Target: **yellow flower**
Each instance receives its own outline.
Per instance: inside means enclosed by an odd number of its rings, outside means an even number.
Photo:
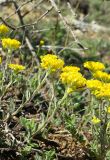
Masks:
[[[100,87],[101,88],[93,93],[96,97],[100,99],[101,98],[110,98],[110,83],[105,83]]]
[[[104,82],[110,82],[110,74],[109,74],[105,72],[99,71],[95,71],[97,72],[93,73],[93,77],[100,80]]]
[[[40,44],[41,46],[44,45],[44,41],[42,40],[40,40]]]
[[[85,87],[86,83],[86,79],[83,77],[81,73],[77,72],[73,72],[69,71],[71,72],[62,72],[60,75],[60,79],[62,82],[64,84],[70,87],[71,89],[72,87],[74,91],[74,89],[79,89]]]
[[[67,66],[63,68],[62,71],[65,72],[71,72],[69,71],[73,72],[77,72],[80,71],[80,68],[75,66]]]
[[[106,110],[108,114],[109,112],[110,114],[110,106],[109,107],[108,106]]]
[[[100,62],[89,61],[84,63],[84,67],[88,69],[93,72],[100,70],[104,70],[105,68],[104,64]]]
[[[15,50],[19,48],[21,44],[18,40],[14,39],[7,38],[3,38],[2,40],[2,44],[3,48],[6,48],[11,50]]]
[[[15,71],[18,72],[25,70],[25,66],[17,64],[11,64],[7,65],[10,66],[8,67]]]
[[[2,58],[0,56],[0,65],[2,62]]]
[[[64,61],[63,60],[58,58],[56,55],[48,54],[44,56],[41,56],[41,67],[44,69],[49,70],[53,72],[58,71],[56,70],[61,70],[62,69],[64,65]]]
[[[110,96],[110,84],[108,83],[102,83],[101,81],[97,80],[96,80],[90,79],[92,80],[87,80],[86,86],[88,86],[86,87],[90,89],[92,94],[96,96],[96,98],[100,99],[101,98],[109,98]]]
[[[67,93],[69,94],[73,92],[74,90],[74,89],[69,87],[68,89],[67,87]]]
[[[0,35],[6,36],[5,35],[9,32],[9,28],[3,24],[1,25],[0,26]]]
[[[92,118],[92,123],[94,124],[98,124],[102,121],[100,119],[95,116]]]
[[[102,87],[103,83],[101,81],[92,79],[91,80],[87,80],[86,82],[87,88],[91,89],[92,90],[98,90]]]
[[[107,130],[110,128],[110,122],[108,122],[107,127],[106,131]]]

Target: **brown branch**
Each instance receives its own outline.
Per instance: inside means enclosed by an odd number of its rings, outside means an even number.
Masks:
[[[31,43],[30,38],[27,31],[26,32],[25,24],[23,18],[21,14],[21,10],[19,10],[17,9],[19,8],[18,4],[14,1],[14,5],[16,10],[18,10],[17,12],[18,17],[20,22],[23,27],[22,26],[22,31],[25,32],[25,40],[28,47],[30,51],[33,56],[34,57],[35,57],[37,65],[39,65],[39,61],[37,57],[35,51],[34,53],[34,49]],[[17,26],[16,29],[18,29]]]
[[[24,6],[32,1],[33,0],[28,0],[28,1],[23,3],[12,13],[7,17],[4,19],[6,20],[14,15]],[[13,1],[12,3],[14,3]]]
[[[27,15],[39,6],[44,0],[39,1],[36,5],[34,4],[32,8],[33,9],[31,9],[23,14],[22,16],[25,17]]]
[[[15,26],[13,26],[8,23],[1,17],[0,16],[0,20],[8,27],[13,30],[16,30]]]
[[[16,28],[17,29],[24,28],[22,27],[27,27],[35,25],[48,14],[53,8],[52,6],[50,9],[49,9],[38,18],[36,22],[29,24],[25,24]]]
[[[68,24],[67,20],[63,17],[61,12],[58,8],[54,0],[49,0],[52,5],[58,14],[64,25],[67,31],[69,31],[72,35],[74,39],[74,41],[78,46],[84,50],[86,49],[88,48],[86,48],[80,43],[75,34],[71,28]]]
[[[24,33],[25,31],[25,41],[29,49],[32,54],[36,59],[37,66],[38,64],[39,66],[39,61],[37,57],[36,58],[36,54],[30,40],[28,33],[26,29],[26,27],[31,26],[36,24],[42,19],[51,11],[53,7],[52,7],[49,9],[37,19],[37,21],[31,24],[25,24],[23,18],[23,16],[21,14],[21,9],[20,11],[21,6],[19,7],[17,3],[14,1],[11,2],[15,5],[14,6],[16,11],[13,13],[16,13],[18,16],[21,26],[18,27],[12,26],[8,23],[7,24],[6,20],[4,20],[1,16],[0,18],[1,20],[5,25],[13,30],[16,30],[21,28]],[[26,4],[28,3],[23,3],[22,6]],[[38,2],[40,3],[43,1]]]
[[[16,10],[7,17],[3,20],[5,20],[9,19],[11,17],[16,14],[17,14],[17,12],[27,4],[33,1],[34,0],[28,0],[27,2],[23,2],[17,9],[18,10]],[[26,16],[28,14],[33,10],[39,6],[44,0],[40,0],[36,5],[34,4],[32,8],[33,9],[31,9],[22,15],[22,17]],[[15,1],[11,0],[12,1],[7,1],[1,3],[6,4],[15,3]]]

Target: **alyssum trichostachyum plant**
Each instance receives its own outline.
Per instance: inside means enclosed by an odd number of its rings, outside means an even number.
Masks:
[[[33,119],[26,119],[25,115],[21,115],[19,118],[19,122],[26,128],[26,132],[24,136],[24,142],[28,142],[24,144],[26,152],[30,151],[36,145],[32,145],[32,140],[35,135],[43,133],[49,123],[53,121],[58,110],[62,111],[61,110],[66,107],[65,104],[69,103],[70,96],[75,95],[72,93],[84,92],[89,89],[90,93],[90,100],[89,104],[85,109],[85,111],[81,118],[82,124],[80,130],[87,126],[88,130],[92,137],[92,140],[89,142],[87,142],[88,145],[95,154],[96,158],[102,160],[107,159],[107,156],[110,157],[110,96],[110,74],[106,73],[104,64],[100,62],[96,62],[90,61],[84,63],[84,68],[88,69],[91,75],[90,79],[86,79],[81,73],[79,67],[75,66],[66,66],[63,60],[58,57],[57,55],[51,54],[44,55],[40,57],[41,61],[40,65],[36,67],[37,66],[32,66],[31,71],[29,67],[28,69],[28,64],[22,65],[13,63],[13,51],[19,50],[21,44],[18,40],[9,38],[8,35],[9,29],[4,25],[0,25],[0,34],[2,46],[6,54],[6,58],[5,62],[0,56],[0,69],[1,67],[0,76],[0,102],[2,106],[2,101],[8,92],[10,92],[10,88],[18,88],[23,85],[25,86],[24,89],[21,89],[22,94],[22,98],[20,100],[19,105],[16,106],[14,97],[10,97],[10,102],[7,107],[7,113],[4,109],[4,113],[0,120],[6,121],[10,118],[12,118],[22,112],[24,108],[29,102],[34,101],[35,105],[39,102],[34,98],[40,93],[42,93],[42,89],[46,86],[48,90],[47,92],[49,97],[48,101],[48,105],[47,114],[45,115],[42,114],[40,123]],[[56,86],[59,86],[61,84],[64,86],[65,90],[62,97],[58,97]],[[37,68],[36,73],[34,70]]]

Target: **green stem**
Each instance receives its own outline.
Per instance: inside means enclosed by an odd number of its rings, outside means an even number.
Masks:
[[[100,143],[101,147],[100,150],[100,154],[101,160],[105,160],[106,156],[107,148],[106,150],[107,141],[107,137],[105,136],[107,136],[106,132],[107,128],[107,118],[108,120],[107,116],[107,112],[106,112],[104,117],[103,115],[104,109],[104,105],[102,100],[100,107],[100,118],[102,122],[103,120],[103,124],[101,125],[100,132]]]
[[[36,91],[35,89],[31,97],[22,104],[21,103],[20,107],[11,115],[14,116],[22,110],[24,106],[34,98],[36,94],[40,89],[44,83],[49,73],[47,71],[46,74],[42,81],[41,82],[36,89]]]
[[[45,122],[43,123],[33,135],[34,136],[40,132],[41,132],[41,130],[45,128],[50,121],[51,123],[51,121],[53,118],[56,112],[59,107],[60,105],[61,107],[61,105],[67,96],[68,95],[66,91],[65,91],[64,95],[60,101],[59,101],[57,105],[56,101],[56,97],[54,100],[54,106],[55,106],[53,111],[52,112],[51,116],[46,118]],[[50,108],[52,106],[48,107]],[[51,109],[49,109],[49,110],[50,110]]]

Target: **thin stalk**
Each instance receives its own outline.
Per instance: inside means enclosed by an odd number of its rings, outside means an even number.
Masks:
[[[101,160],[105,160],[106,159],[106,155],[107,149],[106,150],[107,141],[107,137],[105,136],[107,136],[106,132],[107,128],[107,118],[108,120],[107,116],[107,112],[106,111],[105,116],[102,116],[104,109],[104,105],[102,100],[100,107],[100,112],[99,110],[100,114],[100,118],[103,123],[101,126],[100,131],[100,146],[101,144],[100,153],[100,158]]]
[[[22,105],[21,103],[20,107],[11,115],[14,116],[22,110],[24,106],[34,98],[36,94],[40,89],[44,83],[49,73],[47,71],[46,74],[42,81],[41,82],[36,89],[36,91],[35,89],[31,97],[28,98],[30,99],[27,99]]]
[[[56,98],[54,99],[54,110],[52,112],[51,116],[45,120],[45,122],[38,128],[38,130],[33,134],[33,137],[40,132],[41,132],[42,129],[45,128],[49,122],[51,121],[54,116],[58,108],[59,108],[59,106],[61,106],[61,105],[67,96],[68,95],[67,92],[65,91],[64,95],[62,98],[58,103],[56,102]],[[51,110],[49,109],[49,110]],[[50,108],[50,107],[49,107]]]

